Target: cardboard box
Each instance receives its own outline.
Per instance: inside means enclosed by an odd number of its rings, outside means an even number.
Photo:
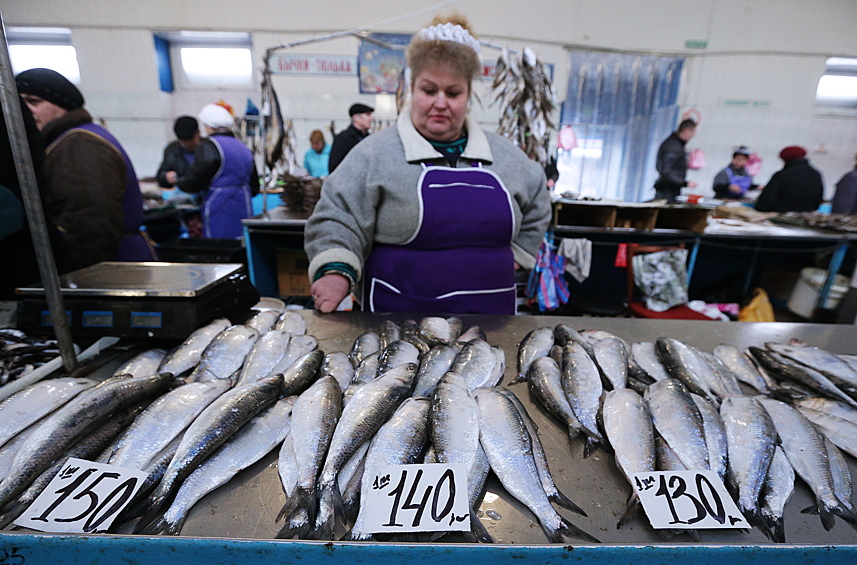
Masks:
[[[275,250],[278,286],[278,292],[281,297],[311,297],[311,286],[308,276],[308,258],[305,252],[292,250]]]

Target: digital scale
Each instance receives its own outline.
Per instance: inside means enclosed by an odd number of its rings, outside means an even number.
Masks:
[[[243,319],[250,308],[258,302],[259,294],[253,286],[242,264],[158,263],[102,262],[60,277],[61,291],[72,334],[81,335],[176,339],[184,339],[193,331],[216,318]],[[18,314],[18,327],[25,331],[38,334],[51,333],[53,326],[44,287],[18,288],[15,293],[22,296]]]

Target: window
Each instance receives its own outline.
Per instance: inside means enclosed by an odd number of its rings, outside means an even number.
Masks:
[[[248,33],[218,32],[202,32],[183,31],[156,33],[156,44],[165,42],[169,49],[171,65],[166,61],[159,61],[159,69],[162,76],[166,75],[169,66],[169,74],[173,76],[173,70],[178,72],[176,79],[179,86],[188,87],[245,87],[253,84],[253,66],[250,37]],[[164,81],[162,79],[162,89],[166,90]]]
[[[75,49],[71,44],[71,30],[64,28],[21,28],[11,27],[6,30],[13,73],[17,74],[25,70],[42,67],[55,70],[76,84],[80,84],[80,72]]]
[[[816,102],[818,106],[830,108],[857,109],[857,59],[837,58],[837,57],[827,59],[826,63],[827,67],[826,72],[819,81],[816,94]]]

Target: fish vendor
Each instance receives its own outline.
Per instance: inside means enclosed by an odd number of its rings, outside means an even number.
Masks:
[[[472,94],[472,80],[481,73],[480,46],[464,18],[456,16],[447,21],[439,19],[416,35],[405,53],[410,71],[410,105],[403,110],[395,127],[385,129],[361,142],[325,181],[320,200],[306,226],[306,250],[310,259],[309,272],[316,309],[329,313],[360,284],[363,310],[373,312],[471,313],[514,314],[516,310],[515,268],[530,268],[550,220],[550,200],[543,168],[512,143],[496,134],[486,132],[468,115]]]

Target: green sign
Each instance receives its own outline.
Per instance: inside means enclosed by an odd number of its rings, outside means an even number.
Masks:
[[[708,45],[708,40],[686,40],[685,47],[689,49],[706,49]]]

